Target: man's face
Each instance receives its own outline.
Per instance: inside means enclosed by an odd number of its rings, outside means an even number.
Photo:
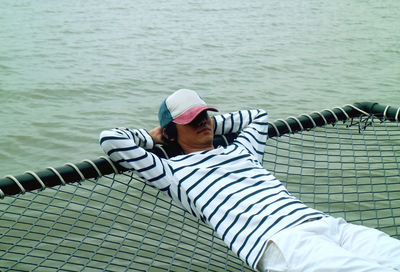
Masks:
[[[204,150],[208,150],[211,144],[212,147],[214,135],[214,123],[210,117],[208,116],[207,111],[202,111],[191,123],[184,125],[176,124],[178,144],[184,147],[190,147],[195,149]]]

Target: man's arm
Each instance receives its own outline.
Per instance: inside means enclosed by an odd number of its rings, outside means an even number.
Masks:
[[[232,133],[240,133],[236,140],[238,142],[245,146],[248,150],[256,156],[260,163],[262,162],[263,155],[268,132],[268,114],[263,110],[243,110],[235,112],[219,115],[213,117],[215,124],[215,135],[220,135]]]
[[[145,150],[148,149],[152,149],[155,143],[161,139],[158,129],[151,130],[151,134],[143,129],[138,129],[116,128],[117,129],[105,130],[100,135],[100,144],[106,154],[115,162],[129,169],[136,170],[138,174],[147,180],[149,184],[167,193],[171,196],[170,185],[172,174],[168,166],[166,161],[161,159],[152,153]]]

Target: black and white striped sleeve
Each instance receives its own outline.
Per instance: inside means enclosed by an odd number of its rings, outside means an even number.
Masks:
[[[240,133],[236,141],[244,145],[251,153],[255,155],[260,163],[262,160],[266,141],[268,133],[268,114],[264,110],[261,109],[257,110],[243,110],[226,114],[214,116],[215,124],[215,135],[221,135],[234,132],[235,133]]]
[[[117,129],[105,130],[100,135],[100,144],[105,153],[115,162],[128,169],[136,170],[140,176],[147,180],[149,184],[170,195],[171,195],[170,186],[172,175],[171,171],[166,160],[160,158],[154,154],[145,150],[154,148],[154,141],[148,132],[143,129],[138,129],[116,128]]]

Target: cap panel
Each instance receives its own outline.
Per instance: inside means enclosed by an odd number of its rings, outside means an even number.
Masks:
[[[174,119],[185,113],[188,110],[194,107],[199,106],[206,106],[206,104],[199,96],[196,92],[191,90],[185,89],[181,89],[170,95],[166,100],[166,105],[173,119]]]
[[[169,123],[173,121],[173,119],[169,110],[166,104],[166,100],[164,100],[161,105],[159,109],[158,117],[160,122],[160,127],[163,128],[169,124]]]

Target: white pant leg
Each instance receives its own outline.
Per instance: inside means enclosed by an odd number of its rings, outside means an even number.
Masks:
[[[257,265],[257,270],[263,272],[280,272],[287,271],[288,268],[284,257],[278,246],[272,241],[270,241],[265,251],[258,264]]]
[[[290,229],[285,230],[273,236],[257,268],[261,271],[315,272],[345,271],[370,272],[381,272],[398,271],[382,265],[373,259],[366,257],[362,257],[355,253],[348,250],[340,246],[341,236],[341,230],[350,235],[350,231],[344,231],[344,225],[341,220],[330,217],[302,224]],[[368,243],[370,241],[365,241],[364,245]]]
[[[396,269],[400,271],[400,240],[391,237],[385,233],[375,229],[353,224],[350,224],[341,219],[333,219],[335,220],[339,220],[339,227],[341,234],[340,245],[344,248],[355,253],[361,257],[372,259],[384,266]]]

